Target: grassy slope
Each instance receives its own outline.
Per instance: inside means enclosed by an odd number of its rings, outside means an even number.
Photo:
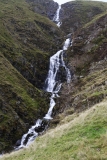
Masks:
[[[63,160],[67,159],[72,160],[81,160],[79,159],[86,160],[102,160],[100,159],[106,160],[107,158],[107,152],[106,154],[107,146],[107,124],[106,126],[107,120],[107,101],[106,101],[94,106],[90,109],[78,115],[75,115],[75,117],[72,121],[72,116],[67,117],[69,121],[68,123],[66,118],[65,124],[57,126],[56,129],[48,131],[44,136],[37,138],[37,139],[34,144],[32,144],[29,148],[13,153],[9,155],[5,155],[1,160],[15,160],[13,159],[20,160],[49,160]]]

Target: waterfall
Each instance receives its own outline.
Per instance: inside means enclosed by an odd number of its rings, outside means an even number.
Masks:
[[[66,73],[66,77],[67,83],[70,83],[71,78],[71,74],[69,69],[66,65],[64,61],[64,57],[63,59],[64,53],[68,48],[70,46],[71,40],[69,37],[68,40],[67,38],[64,44],[63,49],[64,50],[59,50],[56,54],[51,57],[50,58],[50,64],[49,68],[48,75],[45,82],[46,88],[45,90],[48,92],[51,92],[52,94],[51,98],[50,99],[50,107],[47,114],[46,114],[44,118],[47,119],[52,119],[51,114],[52,116],[52,111],[55,105],[55,100],[54,102],[55,95],[56,97],[58,96],[58,92],[60,91],[62,83],[61,84],[61,79],[58,79],[58,81],[56,81],[59,69],[61,68],[59,67],[63,67],[65,69]]]
[[[71,38],[69,38],[65,40],[62,50],[60,50],[55,54],[51,57],[50,58],[50,63],[49,68],[48,75],[45,81],[45,88],[46,92],[50,92],[51,93],[49,109],[45,116],[44,115],[43,119],[38,119],[34,125],[29,129],[27,133],[23,135],[19,146],[19,143],[18,146],[15,147],[15,150],[17,150],[24,147],[28,146],[39,134],[39,133],[43,133],[47,128],[49,124],[49,122],[52,118],[52,112],[55,105],[56,104],[54,99],[55,97],[59,97],[58,93],[60,90],[62,85],[61,78],[59,75],[61,73],[59,72],[61,67],[63,67],[65,69],[66,75],[66,79],[67,83],[70,83],[71,78],[71,74],[69,69],[66,65],[65,61],[64,60],[64,55],[66,50],[67,50],[71,43]],[[57,26],[60,27],[61,23],[59,19],[59,13],[61,9],[61,6],[59,6],[53,19],[53,21],[57,22]]]
[[[54,98],[57,97],[58,97],[58,93],[60,90],[62,85],[61,80],[62,79],[58,78],[57,77],[59,73],[60,67],[63,67],[65,69],[66,73],[66,79],[67,83],[70,83],[71,78],[71,74],[69,69],[66,65],[64,60],[64,56],[65,52],[68,48],[70,46],[71,40],[69,37],[65,42],[63,46],[63,49],[58,51],[58,52],[51,57],[50,58],[50,63],[49,68],[48,75],[45,81],[46,91],[51,93],[49,109],[45,116],[44,115],[43,119],[38,119],[35,124],[35,125],[30,128],[27,133],[22,136],[21,142],[19,146],[15,148],[17,150],[24,147],[28,146],[38,135],[40,131],[40,133],[45,131],[45,130],[48,126],[49,121],[52,119],[52,112],[55,105],[56,104]]]
[[[45,83],[47,87],[46,90],[48,92],[53,92],[55,86],[57,82],[56,81],[56,76],[59,69],[60,63],[60,54],[64,51],[62,50],[59,51],[54,55],[50,58],[50,65],[47,79],[46,79]]]
[[[59,18],[59,14],[61,9],[61,5],[60,4],[53,19],[54,23],[55,21],[57,25],[59,28],[61,25],[60,19]]]
[[[21,142],[20,146],[16,147],[15,146],[15,150],[17,150],[26,146],[30,144],[38,135],[38,134],[36,131],[35,132],[36,128],[40,127],[42,123],[42,121],[43,120],[39,119],[35,122],[37,123],[29,129],[27,133],[22,136]]]
[[[69,38],[67,39],[66,40],[64,44],[63,49],[64,50],[60,50],[50,58],[50,64],[49,69],[48,76],[45,82],[46,87],[47,85],[46,90],[48,92],[52,92],[50,93],[55,92],[57,91],[58,93],[60,88],[61,87],[56,86],[56,84],[57,84],[56,77],[59,70],[59,67],[62,66],[66,69],[67,77],[67,82],[69,82],[71,78],[71,75],[69,69],[67,68],[63,59],[64,51],[67,50],[70,45],[71,41],[71,39]],[[58,85],[61,86],[61,85],[62,84]],[[56,88],[55,90],[55,85],[56,87]]]
[[[56,103],[55,102],[53,98],[53,93],[50,99],[50,106],[48,111],[44,118],[44,119],[48,119],[46,120],[51,119],[52,119],[51,114],[52,116],[52,111]]]

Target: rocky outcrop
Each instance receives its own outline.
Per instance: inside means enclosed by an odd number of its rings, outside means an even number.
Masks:
[[[40,15],[46,16],[50,19],[52,20],[55,14],[58,7],[58,3],[53,1],[54,0],[26,0],[32,7],[33,10],[37,13],[42,14]]]
[[[73,1],[66,3],[62,5],[62,7],[60,15],[61,23],[62,21],[61,29],[67,33],[71,32],[72,33],[73,33],[78,30],[82,27],[87,23],[92,20],[95,16],[104,12],[107,8],[107,4],[102,2],[95,2],[97,3],[90,1]]]
[[[82,27],[76,30],[72,36],[73,40],[72,45],[68,50],[67,52],[69,59],[69,65],[71,66],[71,70],[75,73],[72,78],[72,82],[68,85],[69,84],[63,84],[62,89],[60,93],[60,97],[57,100],[56,110],[54,110],[54,114],[59,113],[57,114],[64,113],[60,115],[57,115],[55,120],[52,122],[56,125],[60,120],[64,116],[66,116],[75,112],[80,112],[87,109],[95,104],[99,103],[107,97],[107,91],[106,93],[107,87],[106,77],[107,75],[107,24],[107,13],[103,13],[103,14],[97,16],[97,17],[93,18],[93,20],[86,24]]]

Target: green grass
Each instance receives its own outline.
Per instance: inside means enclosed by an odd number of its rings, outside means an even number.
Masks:
[[[107,158],[106,150],[107,148],[107,120],[106,115],[107,117],[107,101],[106,101],[94,106],[90,109],[82,113],[81,113],[72,120],[67,123],[66,120],[63,125],[59,125],[54,129],[49,130],[46,134],[36,139],[36,141],[27,148],[21,150],[17,152],[14,152],[8,155],[4,155],[1,159],[2,160],[15,160],[13,159],[20,160],[49,160],[63,160],[67,159],[72,160],[81,160],[79,159],[86,160],[102,160],[100,159],[106,160]]]

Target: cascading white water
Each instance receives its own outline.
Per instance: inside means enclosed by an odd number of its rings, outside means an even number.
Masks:
[[[60,4],[53,19],[53,21],[57,23],[57,26],[60,27],[61,25],[61,23],[59,18],[59,14],[61,9],[61,5]]]
[[[35,138],[36,136],[37,138],[38,134],[39,133],[35,132],[35,128],[39,127],[40,125],[41,127],[42,120],[40,119],[39,118],[36,122],[36,124],[30,128],[28,132],[22,136],[20,147],[19,145],[16,149],[16,150],[21,148],[25,147],[25,143],[27,136],[28,138],[28,139],[26,145],[26,146],[32,142]],[[32,136],[30,136],[30,135],[31,135]],[[28,136],[29,136],[29,137],[28,137]]]
[[[43,119],[47,120],[48,122],[51,118],[52,120],[52,112],[55,105],[56,104],[54,100],[55,97],[58,97],[58,92],[60,91],[61,87],[62,84],[60,78],[57,82],[56,79],[57,75],[60,68],[61,67],[65,68],[66,74],[67,83],[70,83],[71,77],[70,71],[68,67],[66,65],[64,61],[63,55],[64,55],[65,50],[67,50],[70,45],[70,41],[71,41],[69,37],[68,40],[67,38],[64,44],[63,49],[64,50],[59,50],[56,54],[51,57],[50,58],[50,64],[49,68],[48,75],[45,82],[46,87],[46,91],[52,93],[51,97],[50,98],[50,104],[49,109],[47,113]],[[16,147],[16,150],[24,147],[31,143],[38,135],[38,131],[37,133],[35,130],[40,127],[41,129],[42,125],[42,121],[44,120],[38,119],[35,125],[31,127],[27,133],[22,136],[24,137],[22,137],[20,146]],[[43,132],[45,128],[43,128],[42,132]]]
[[[71,74],[69,69],[65,64],[65,63],[63,59],[63,53],[61,56],[62,64],[66,71],[66,75],[67,83],[70,83],[71,79]]]
[[[66,40],[64,44],[63,49],[63,50],[67,50],[70,45],[71,41],[71,39],[69,38],[67,39]]]
[[[56,103],[55,102],[53,98],[53,94],[50,99],[50,106],[48,111],[44,118],[44,119],[48,119],[46,120],[51,119],[52,119],[51,114],[52,116],[52,111]]]
[[[60,57],[61,52],[63,52],[63,50],[58,51],[55,55],[53,55],[50,59],[50,64],[49,69],[48,76],[45,82],[46,86],[47,86],[46,90],[47,92],[51,92],[52,93],[56,84],[57,83],[55,79],[56,77],[56,75],[59,69],[60,64],[60,60],[59,55]]]
[[[46,86],[46,90],[47,92],[51,92],[52,94],[51,98],[50,99],[50,107],[47,114],[46,114],[44,118],[47,119],[52,119],[51,114],[52,116],[52,111],[55,105],[54,97],[57,96],[58,93],[61,88],[62,83],[61,85],[60,81],[59,79],[59,83],[57,83],[56,78],[60,66],[64,66],[62,67],[65,68],[66,74],[67,83],[70,83],[71,78],[71,74],[69,69],[66,65],[64,61],[63,54],[64,56],[64,51],[67,50],[70,45],[71,41],[71,39],[69,38],[67,39],[66,40],[64,44],[63,48],[64,49],[57,52],[57,53],[50,58],[50,63],[49,70],[47,78],[45,82]]]
[[[38,135],[39,131],[42,132],[47,128],[49,120],[52,119],[52,112],[55,105],[56,104],[54,100],[55,97],[59,97],[58,93],[60,90],[62,85],[61,80],[62,79],[57,79],[58,73],[60,69],[60,67],[63,67],[65,69],[66,73],[66,77],[67,83],[70,83],[71,78],[71,74],[69,69],[66,65],[64,61],[64,52],[67,50],[71,43],[71,39],[69,37],[65,42],[63,46],[63,49],[58,51],[58,52],[51,57],[50,58],[50,63],[48,75],[45,82],[46,89],[44,89],[48,92],[52,93],[51,97],[50,98],[50,104],[49,109],[47,113],[43,119],[38,119],[35,125],[31,127],[27,133],[22,136],[21,142],[19,146],[15,148],[16,150],[24,147],[31,143]],[[57,26],[60,27],[61,23],[59,19],[59,13],[61,9],[61,6],[59,6],[55,16],[53,20],[57,22]],[[43,123],[44,119],[46,122],[46,124]]]
[[[56,90],[55,87],[55,86],[57,82],[56,81],[56,76],[60,66],[62,65],[66,70],[67,74],[68,79],[67,77],[68,83],[71,78],[69,69],[67,68],[63,59],[63,55],[65,50],[67,50],[70,45],[71,39],[69,38],[67,39],[66,40],[64,44],[63,49],[64,50],[60,50],[50,58],[50,64],[49,69],[48,76],[45,82],[46,86],[47,86],[46,89],[47,92],[52,92],[50,93],[54,92],[52,91],[59,92],[60,88],[60,86],[58,90],[58,85]]]

